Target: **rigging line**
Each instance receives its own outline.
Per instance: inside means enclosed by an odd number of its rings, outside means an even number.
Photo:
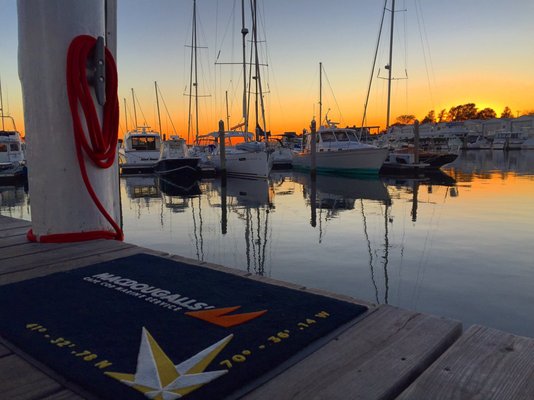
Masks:
[[[177,131],[173,123],[170,113],[168,109],[162,92],[158,84],[158,91],[163,104],[167,114],[167,116],[173,129],[174,134],[177,135]]]
[[[254,5],[254,34],[255,50],[256,72],[256,81],[259,92],[260,104],[263,130],[266,136],[267,129],[265,114],[265,108],[263,95],[262,80],[260,68],[258,49],[257,30],[258,32],[258,13],[257,0],[252,0]],[[263,137],[267,142],[267,136]],[[265,35],[264,37],[264,43],[265,41]]]
[[[431,85],[431,81],[427,59],[425,44],[423,36],[423,31],[426,38],[426,30],[424,25],[424,21],[422,21],[422,9],[420,9],[420,4],[417,0],[415,1],[416,9],[416,14],[420,37],[425,67],[425,72],[426,72],[428,88],[432,106],[433,109],[435,109],[435,103],[432,89]],[[430,57],[430,48],[429,51],[429,59]],[[433,71],[432,63],[431,67]],[[435,77],[434,79],[434,85],[435,83]],[[431,63],[431,58],[429,62]]]
[[[336,97],[332,87],[325,69],[324,70],[324,65],[323,67],[323,71],[327,82],[331,92],[333,98],[339,113],[340,117],[340,121],[343,125],[344,123],[344,119]]]
[[[361,140],[362,131],[365,124],[367,112],[368,105],[372,83],[376,66],[376,63],[378,55],[380,41],[383,27],[383,23],[385,18],[387,2],[389,0],[385,0],[379,29],[374,56],[372,66],[367,93],[364,105],[364,110],[359,137]]]
[[[200,59],[200,64],[201,76],[203,87],[207,88],[207,94],[202,95],[199,97],[211,97],[210,93],[214,92],[214,89],[212,85],[213,78],[212,77],[209,58],[209,51],[207,51],[207,59],[205,64],[202,56]],[[197,21],[199,25],[201,38],[203,43],[208,43],[207,37],[203,26],[202,19],[197,16]],[[212,120],[214,115],[212,105],[211,103],[209,109]],[[208,46],[200,46],[199,49],[209,49]],[[205,103],[209,100],[205,99]],[[207,103],[203,106],[207,107]],[[205,72],[207,69],[207,73]]]
[[[373,259],[371,244],[368,233],[367,224],[367,220],[364,211],[363,199],[360,199],[361,211],[364,228],[364,235],[366,239],[369,256],[369,264],[371,276],[371,280],[375,291],[375,296],[376,304],[379,304],[379,292],[378,287],[376,283],[374,272]]]
[[[404,20],[404,24],[403,28],[404,32],[404,63],[406,76],[407,78],[407,70],[408,66],[407,61],[408,56],[407,35],[407,17],[406,0],[403,0],[403,6],[404,14],[403,12]],[[409,114],[410,110],[409,105],[409,86],[410,82],[406,81],[405,90],[405,98],[406,110],[405,114]]]
[[[142,108],[139,101],[138,97],[134,94],[134,98],[138,106],[140,111],[143,118],[143,123],[146,127],[147,125],[147,121]]]

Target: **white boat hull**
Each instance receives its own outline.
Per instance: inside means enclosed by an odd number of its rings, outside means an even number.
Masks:
[[[320,151],[316,153],[316,167],[318,172],[326,172],[352,174],[377,174],[388,155],[388,149],[384,148],[375,148],[367,147],[365,148],[325,151]],[[311,169],[311,155],[308,151],[303,153],[293,153],[293,166],[297,168]]]
[[[272,153],[264,151],[252,152],[229,149],[226,153],[226,173],[230,175],[246,177],[267,178],[272,168],[273,162]],[[211,157],[217,171],[221,169],[221,161],[219,155],[217,154]]]

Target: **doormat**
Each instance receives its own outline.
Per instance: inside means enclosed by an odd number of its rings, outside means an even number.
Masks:
[[[105,399],[143,399],[170,400],[179,398],[200,399],[238,398],[288,367],[314,350],[354,322],[367,308],[363,306],[261,282],[206,268],[145,254],[139,254],[124,258],[0,287],[0,334],[25,352],[88,391]]]

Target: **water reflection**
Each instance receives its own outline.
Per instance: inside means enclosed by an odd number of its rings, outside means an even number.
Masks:
[[[229,177],[221,180],[215,180],[213,183],[220,194],[221,200],[221,232],[224,236],[227,232],[228,211],[235,213],[240,221],[244,221],[244,235],[246,266],[247,271],[260,275],[265,275],[266,259],[270,231],[269,220],[269,214],[274,208],[273,200],[274,192],[269,181],[264,179],[245,179]]]
[[[379,303],[384,303],[458,319],[467,323],[479,323],[522,334],[534,335],[534,318],[529,307],[534,301],[534,272],[531,259],[534,234],[534,183],[534,152],[465,151],[443,174],[414,177],[381,177],[377,179],[357,179],[318,175],[314,182],[308,175],[276,170],[268,180],[227,179],[226,184],[218,179],[200,181],[192,185],[175,182],[166,182],[150,176],[121,178],[122,207],[126,240],[130,243],[204,261],[212,262],[311,287],[315,287]],[[25,219],[29,217],[29,202],[23,187],[0,189],[2,214]]]
[[[8,217],[30,220],[30,203],[28,195],[28,189],[27,182],[19,182],[21,183],[6,185],[0,185],[0,214]]]

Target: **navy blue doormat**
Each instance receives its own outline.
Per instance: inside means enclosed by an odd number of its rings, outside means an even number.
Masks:
[[[367,307],[264,283],[222,272],[145,254],[141,254],[0,287],[0,335],[28,354],[100,398],[109,399],[146,399],[169,400],[184,397],[188,399],[218,399],[239,397],[259,384],[265,377],[277,373],[318,346],[327,337],[338,332],[366,311]]]

